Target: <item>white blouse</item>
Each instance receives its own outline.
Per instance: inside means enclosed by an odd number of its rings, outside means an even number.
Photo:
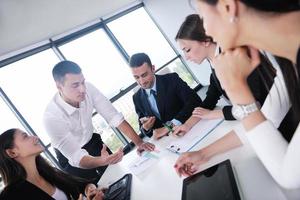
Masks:
[[[53,198],[57,200],[68,200],[68,199],[65,193],[61,190],[56,187],[55,189],[55,193],[52,195],[52,199]]]
[[[284,83],[281,71],[277,67],[277,76],[274,81],[275,83],[272,87],[268,96],[261,110],[268,120],[265,121],[255,127],[246,133],[247,137],[255,152],[272,176],[281,186],[287,189],[291,189],[300,188],[300,128],[298,126],[290,143],[287,143],[277,128],[287,112],[290,108],[290,104],[286,87]]]

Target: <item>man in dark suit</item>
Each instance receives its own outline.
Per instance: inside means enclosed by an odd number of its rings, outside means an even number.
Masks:
[[[194,90],[191,89],[176,73],[172,73],[163,75],[155,75],[155,67],[151,62],[150,58],[144,53],[136,53],[130,59],[129,64],[135,79],[141,88],[133,95],[134,105],[139,118],[140,130],[145,134],[149,136],[154,135],[154,139],[158,139],[166,135],[171,131],[173,127],[183,124],[191,115],[194,108],[201,104],[201,100]]]

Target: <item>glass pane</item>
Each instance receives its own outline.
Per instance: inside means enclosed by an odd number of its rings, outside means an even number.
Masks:
[[[172,59],[177,56],[167,41],[149,16],[144,9],[145,8],[140,8],[120,18],[108,23],[108,26],[129,55],[140,52],[144,52],[148,54],[153,64],[158,68]]]
[[[9,129],[14,128],[18,128],[23,129],[23,126],[21,124],[10,109],[9,108],[2,99],[1,97],[0,100],[0,134]]]
[[[75,62],[81,66],[84,75],[87,81],[92,83],[104,93],[104,95],[110,98],[119,93],[120,89],[124,89],[134,82],[134,81],[127,63],[119,53],[113,44],[107,36],[103,30],[98,30],[79,38],[60,47],[61,51],[65,55],[66,59],[71,60]]]
[[[116,101],[113,104],[118,111],[122,112],[122,113],[127,121],[133,128],[136,132],[138,134],[140,133],[139,129],[138,118],[137,113],[136,115],[134,104],[132,98],[133,95],[135,91],[137,91],[139,87],[138,86],[128,92]],[[130,143],[131,140],[124,134],[123,134]]]
[[[99,114],[97,114],[93,117],[92,122],[93,120],[94,133],[98,133],[100,134],[103,141],[110,149],[112,152],[116,152],[119,148],[123,148],[124,146],[124,145],[121,141],[116,134],[106,122]]]
[[[0,84],[3,89],[19,111],[40,138],[44,144],[48,144],[50,140],[44,128],[42,120],[44,111],[47,105],[57,90],[52,77],[52,67],[59,61],[54,52],[50,49],[26,58],[1,68],[0,69]]]
[[[171,63],[164,68],[159,71],[158,74],[162,74],[176,72],[182,80],[183,80],[192,88],[196,87],[198,85],[196,81],[195,81],[190,73],[183,64],[180,60],[181,59],[177,59]]]

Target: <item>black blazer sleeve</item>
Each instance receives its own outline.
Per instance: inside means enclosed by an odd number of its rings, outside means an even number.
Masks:
[[[213,73],[211,73],[210,78],[210,84],[206,93],[206,97],[203,102],[202,101],[201,107],[212,110],[213,109],[214,109],[217,103],[220,98],[221,94],[222,96],[221,89],[218,85],[220,83],[216,82],[217,80],[215,75],[215,79]]]
[[[262,78],[266,78],[267,79],[264,74],[262,72],[260,77],[260,72],[259,70],[264,66],[260,65],[249,75],[248,79],[247,77],[247,82],[252,93],[255,99],[259,102],[261,106],[263,105],[265,100],[267,96],[269,91],[268,91],[267,87],[269,87],[273,84],[273,80],[271,81],[267,81],[266,84],[268,85],[265,85],[262,79]],[[233,117],[232,112],[232,106],[225,106],[223,109],[224,118],[227,120],[237,120]]]
[[[185,82],[180,78],[179,78],[178,74],[174,73],[174,76],[172,76],[172,82],[176,88],[177,94],[178,96],[184,103],[183,107],[181,109],[174,118],[178,120],[182,123],[183,123],[191,116],[194,109],[196,107],[201,105],[202,101],[195,91],[188,86],[186,82]]]

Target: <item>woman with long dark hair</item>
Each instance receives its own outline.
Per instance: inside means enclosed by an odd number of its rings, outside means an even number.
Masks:
[[[271,121],[267,120],[265,116],[255,104],[255,99],[246,81],[248,76],[257,66],[260,61],[258,52],[255,48],[268,51],[279,57],[278,61],[282,70],[284,81],[287,86],[288,93],[296,119],[300,113],[300,89],[299,79],[300,57],[299,44],[300,46],[300,6],[298,0],[242,0],[238,1],[234,0],[197,0],[196,3],[198,14],[203,17],[205,29],[208,35],[211,35],[222,48],[224,52],[219,55],[212,63],[222,86],[233,104],[233,111],[242,122],[247,131],[246,136],[260,159],[273,177],[279,184],[286,188],[300,188],[300,130],[298,126],[289,144],[278,131]],[[181,173],[185,166],[193,166],[194,162],[186,160],[183,162],[178,162],[175,166],[178,172]],[[280,103],[275,106],[280,107]],[[248,46],[247,50],[244,46]]]
[[[21,130],[17,129],[9,129],[0,135],[0,172],[5,185],[4,189],[0,195],[0,199],[10,200],[21,199],[40,200],[55,199],[59,200],[82,199],[82,194],[85,193],[88,199],[102,199],[103,195],[102,191],[93,184],[88,183],[88,181],[69,175],[51,166],[40,154],[44,149],[40,144],[38,138],[34,136],[30,136]]]
[[[220,50],[219,46],[214,42],[212,37],[206,35],[203,25],[203,20],[196,14],[188,15],[176,35],[175,39],[182,50],[187,60],[200,64],[207,59],[209,63],[213,61],[215,57],[219,54]],[[229,101],[227,95],[221,86],[216,76],[214,69],[211,68],[212,72],[210,76],[210,84],[206,93],[206,96],[201,105],[193,111],[194,122],[197,122],[201,119],[208,119],[223,118],[226,120],[236,120],[232,113],[232,105],[225,106],[221,109],[211,110],[214,109],[219,99],[222,97],[227,101]],[[275,69],[271,65],[267,58],[261,54],[261,65],[249,75],[247,82],[256,99],[260,105],[263,105],[264,101],[273,82],[273,79],[275,75]],[[189,123],[184,126],[177,128],[177,131],[188,129],[190,129],[193,124]]]

